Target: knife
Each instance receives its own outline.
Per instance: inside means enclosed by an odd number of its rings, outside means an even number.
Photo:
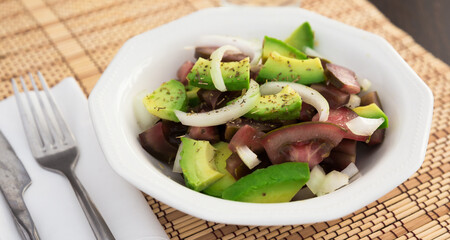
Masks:
[[[22,163],[18,158],[11,146],[1,131],[0,132],[0,189],[4,196],[11,210],[17,227],[23,239],[36,240],[40,239],[30,214],[23,199],[23,193],[31,183],[31,180]]]

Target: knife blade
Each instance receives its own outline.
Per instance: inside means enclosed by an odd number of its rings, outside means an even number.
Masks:
[[[15,153],[13,149],[8,141],[0,130],[0,189],[4,196],[10,208],[19,231],[23,239],[39,240],[39,237],[36,228],[23,199],[23,193],[31,183],[31,179],[28,174],[22,163]]]

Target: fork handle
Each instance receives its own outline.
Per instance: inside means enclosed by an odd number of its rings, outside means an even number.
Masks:
[[[75,192],[81,206],[88,220],[96,238],[96,239],[101,240],[113,240],[115,239],[109,228],[100,213],[97,209],[95,205],[90,198],[87,192],[79,180],[73,172],[69,170],[64,172],[65,176],[67,177],[73,188]]]

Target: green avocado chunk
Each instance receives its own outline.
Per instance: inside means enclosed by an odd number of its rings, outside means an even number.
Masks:
[[[307,85],[314,83],[322,82],[325,80],[323,67],[319,58],[310,59],[302,60],[291,58],[283,56],[276,52],[272,52],[260,71],[257,78],[257,82],[263,83],[267,81],[274,81],[293,82],[302,84]]]
[[[236,182],[235,178],[230,174],[226,168],[226,161],[232,153],[232,152],[228,147],[229,144],[225,142],[219,142],[213,145],[216,151],[214,158],[214,162],[216,167],[218,171],[225,175],[207,188],[202,191],[209,195],[217,197],[221,197],[224,190]]]
[[[186,92],[186,93],[188,100],[188,105],[191,107],[198,106],[196,105],[200,104],[200,99],[197,94],[197,92],[201,89],[197,87],[193,87],[189,90],[188,88]]]
[[[359,116],[367,118],[384,118],[385,120],[379,127],[378,129],[381,129],[388,128],[389,124],[387,115],[374,103],[373,103],[366,106],[362,106],[354,108],[353,111],[357,113]]]
[[[241,178],[223,192],[222,197],[229,200],[259,203],[271,203],[286,202],[290,201],[301,188],[310,179],[308,163],[294,162],[287,162],[281,164],[273,165],[266,168],[256,170],[252,173]]]
[[[262,57],[262,62],[264,63],[267,59],[269,56],[271,52],[278,52],[280,55],[292,58],[301,59],[307,59],[307,57],[304,53],[284,42],[280,40],[266,36],[265,36],[263,44]]]
[[[185,89],[184,85],[180,82],[176,80],[171,80],[164,83],[157,89],[143,99],[143,102],[147,110],[152,114],[162,119],[171,120],[169,121],[179,122],[179,121],[174,112],[174,110],[186,111],[187,107],[187,98]]]
[[[248,118],[265,121],[278,119],[279,120],[290,120],[299,118],[302,104],[302,100],[299,94],[293,89],[289,86],[285,86],[281,91],[275,94],[261,96],[255,107],[246,114],[244,116]]]
[[[310,22],[305,22],[295,30],[285,41],[285,42],[298,49],[303,52],[304,47],[314,48],[314,33],[309,23]]]
[[[196,191],[201,191],[205,189],[220,179],[225,175],[218,171],[215,166],[214,161],[215,150],[213,146],[207,141],[196,140],[184,137],[182,137],[181,140],[183,145],[182,147],[180,163],[185,181],[186,186]]]
[[[238,62],[221,62],[221,67],[220,67],[222,75],[227,91],[235,91],[249,88],[250,70],[249,58],[248,57]],[[210,61],[202,58],[199,58],[187,76],[188,82],[189,80],[189,85],[198,87],[203,89],[212,90],[216,89],[212,81],[210,70]]]

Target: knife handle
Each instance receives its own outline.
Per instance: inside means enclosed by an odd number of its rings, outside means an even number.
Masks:
[[[24,240],[40,240],[37,230],[29,212],[24,202],[23,197],[21,197],[16,199],[16,203],[19,207],[10,209],[12,210],[16,225],[21,235]]]

